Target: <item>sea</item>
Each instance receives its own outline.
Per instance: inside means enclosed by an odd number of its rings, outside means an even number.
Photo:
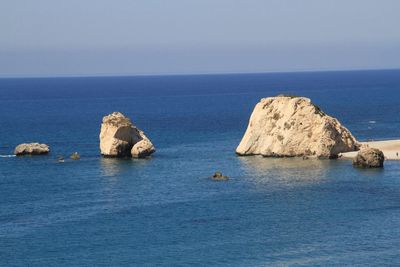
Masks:
[[[324,111],[337,118],[361,141],[372,140],[400,139],[400,70],[357,71],[163,76],[31,78],[1,78],[0,84],[0,266],[400,266],[400,161],[386,161],[383,169],[356,169],[349,160],[277,159],[257,157],[237,157],[235,150],[245,131],[253,108],[261,98],[283,94],[308,97]],[[122,112],[151,139],[157,150],[149,160],[101,158],[99,148],[99,134],[102,117],[114,111]],[[51,154],[44,156],[12,157],[15,146],[26,141],[50,144]],[[220,171],[231,179],[221,182],[210,179],[215,171]],[[73,161],[67,157],[74,152],[80,152],[81,160]],[[58,163],[58,156],[63,156],[66,162]]]

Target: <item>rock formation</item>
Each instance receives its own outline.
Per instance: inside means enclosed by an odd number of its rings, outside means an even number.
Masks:
[[[384,155],[382,151],[378,149],[374,148],[370,148],[368,147],[362,149],[358,152],[356,156],[353,160],[353,165],[357,167],[370,168],[379,168],[383,167],[384,159]]]
[[[79,160],[80,158],[80,154],[78,152],[74,152],[74,153],[70,155],[70,158],[73,160]]]
[[[150,140],[146,137],[142,131],[139,131],[142,138],[143,139],[134,144],[131,150],[131,156],[135,158],[143,158],[148,156],[155,152],[155,149],[153,145]]]
[[[329,116],[322,111],[307,98],[301,97],[282,96],[263,98],[255,107],[251,116],[248,127],[236,151],[237,155],[262,155],[268,157],[284,157],[303,156],[325,158],[336,158],[339,153],[358,150],[358,143],[349,130],[342,126],[338,120]]]
[[[17,146],[14,151],[14,154],[18,156],[23,155],[40,155],[47,154],[51,151],[50,150],[49,146],[45,144],[33,143],[24,143]]]
[[[215,172],[211,178],[214,180],[219,181],[225,181],[229,180],[229,177],[222,174],[222,173],[218,171],[216,172]]]
[[[121,112],[114,112],[113,113],[103,118],[100,135],[100,148],[102,156],[111,157],[126,157],[130,156],[142,158],[146,157],[155,152],[155,148],[149,139],[145,136],[144,132],[135,127],[129,118],[124,116]]]

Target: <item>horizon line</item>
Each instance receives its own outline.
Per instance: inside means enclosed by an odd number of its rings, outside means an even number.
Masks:
[[[400,70],[400,67],[396,67],[394,68],[376,68],[354,69],[346,69],[308,70],[269,71],[249,72],[219,72],[179,73],[140,74],[85,74],[79,75],[75,74],[55,75],[48,75],[17,76],[1,76],[0,74],[0,79],[40,79],[63,78],[107,78],[130,77],[157,77],[180,76],[202,76],[235,75],[262,74],[278,74],[301,73],[313,73],[336,72],[352,72],[385,71],[393,71]]]

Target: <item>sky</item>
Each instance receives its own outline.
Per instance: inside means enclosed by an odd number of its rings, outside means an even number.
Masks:
[[[396,0],[167,0],[67,0],[0,0],[0,77],[130,75],[229,73],[331,70],[400,68],[400,1]]]

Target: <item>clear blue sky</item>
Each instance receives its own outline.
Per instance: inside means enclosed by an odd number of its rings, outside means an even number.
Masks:
[[[0,0],[0,76],[111,75],[248,72],[348,69],[400,68],[400,0],[394,0],[196,0],[67,0]]]

